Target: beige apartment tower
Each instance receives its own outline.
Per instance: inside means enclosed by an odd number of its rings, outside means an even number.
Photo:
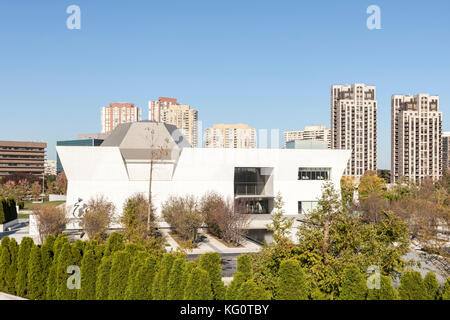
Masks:
[[[206,137],[205,146],[208,148],[256,148],[256,129],[249,126],[241,123],[242,124],[216,124],[211,128],[206,128]]]
[[[304,130],[288,131],[284,132],[284,146],[286,149],[286,143],[290,141],[323,141],[327,143],[329,148],[331,148],[331,130],[327,128],[323,125],[319,125],[315,126],[305,126]]]
[[[331,148],[336,149],[348,149],[352,150],[352,154],[344,174],[346,176],[353,176],[359,180],[364,173],[369,170],[377,170],[377,112],[376,87],[362,84],[355,84],[351,85],[333,85],[331,88]]]
[[[102,108],[102,119],[101,117],[102,125],[102,133],[107,135],[111,133],[119,124],[132,122],[136,122],[141,120],[141,108],[135,107],[135,105],[130,103],[113,103],[108,106]]]
[[[173,98],[160,97],[157,101],[149,101],[149,116],[150,120],[175,125],[183,134],[188,140],[189,144],[193,147],[198,147],[198,111],[192,108],[188,105],[182,105],[178,104],[177,99]]]
[[[426,94],[419,94],[414,96],[404,95],[393,95],[391,99],[391,182],[403,179],[414,182],[421,182],[425,177],[430,177],[434,180],[438,180],[442,175],[442,114],[439,110],[439,97]]]
[[[450,132],[446,132],[442,133],[442,151],[443,157],[442,155],[443,160],[442,165],[443,169],[442,174],[446,172],[450,171]]]

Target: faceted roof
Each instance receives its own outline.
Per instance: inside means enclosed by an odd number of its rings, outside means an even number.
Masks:
[[[152,158],[159,160],[168,160],[166,159],[176,160],[182,148],[187,147],[191,147],[187,139],[176,126],[168,124],[151,121],[139,121],[141,122],[126,123],[118,125],[114,131],[107,137],[100,147],[119,147],[123,157],[127,160],[148,160]]]

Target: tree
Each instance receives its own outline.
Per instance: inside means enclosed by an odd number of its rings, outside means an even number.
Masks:
[[[143,263],[138,270],[135,279],[134,277],[133,292],[133,298],[136,300],[152,300],[152,287],[157,269],[158,259],[156,256],[150,256],[145,259]]]
[[[188,278],[184,293],[184,300],[213,300],[213,294],[211,288],[211,282],[209,278],[208,273],[199,267],[194,267],[188,277]]]
[[[272,215],[272,221],[270,225],[267,225],[267,229],[273,232],[273,239],[276,244],[282,245],[286,243],[291,243],[290,234],[294,221],[292,218],[288,218],[284,216],[284,203],[282,197],[280,193],[278,193],[274,201],[274,205],[275,211]]]
[[[125,251],[118,251],[113,254],[112,259],[108,296],[108,300],[120,300],[124,299],[127,285],[129,269],[131,264],[131,257],[129,253]]]
[[[104,256],[101,261],[101,263],[98,269],[96,284],[96,299],[99,300],[107,300],[109,295],[110,276],[112,261],[112,257],[110,256]]]
[[[10,240],[9,237],[4,237],[1,242],[0,251],[0,291],[8,292],[7,280],[6,275],[7,277],[7,271],[11,263],[11,257],[9,249],[10,244]]]
[[[435,272],[429,271],[426,275],[423,282],[426,289],[427,296],[427,300],[433,300],[437,299],[439,292],[439,284],[437,280]]]
[[[59,194],[65,194],[67,193],[67,189],[68,183],[67,178],[64,172],[60,172],[62,173],[59,173],[56,179],[56,187]]]
[[[397,300],[398,298],[398,293],[392,284],[392,279],[388,276],[380,275],[380,288],[369,289],[368,292],[367,300]]]
[[[105,196],[97,196],[95,199],[93,198],[89,200],[87,205],[87,209],[81,220],[81,225],[88,235],[89,239],[93,239],[97,236],[101,239],[106,239],[108,229],[110,225],[115,211],[115,207],[113,203],[106,200]]]
[[[226,292],[226,296],[227,300],[235,300],[239,299],[239,291],[242,285],[248,280],[252,279],[252,266],[250,257],[247,255],[240,255],[237,259],[237,269],[233,277],[232,281],[228,287]]]
[[[41,256],[43,272],[45,280],[43,281],[45,282],[53,260],[54,254],[54,245],[56,238],[52,235],[48,235],[44,243],[42,244],[41,249]]]
[[[279,275],[278,287],[277,294],[277,299],[282,300],[307,300],[307,291],[305,285],[305,277],[303,272],[298,261],[293,259],[287,259],[282,262],[280,266]]]
[[[148,127],[144,129],[148,132],[146,137],[150,144],[150,168],[149,177],[148,200],[149,200],[147,222],[147,232],[150,233],[152,226],[152,218],[154,215],[154,207],[152,201],[152,185],[154,165],[156,163],[166,159],[169,157],[169,139],[167,138],[162,141],[162,143],[158,144],[156,142],[156,136],[155,131],[152,127]]]
[[[407,270],[406,272],[402,274],[400,283],[399,292],[400,298],[403,300],[424,300],[427,296],[427,290],[425,286],[420,272],[411,270]]]
[[[41,249],[37,246],[33,246],[30,253],[30,259],[28,267],[28,279],[27,290],[29,299],[36,300],[40,300],[44,298],[46,293],[45,278],[42,261],[41,253]]]
[[[367,289],[366,282],[362,274],[359,269],[356,265],[352,264],[344,268],[344,274],[345,278],[342,284],[342,289],[340,295],[340,300],[365,300],[367,296]]]
[[[148,253],[144,251],[137,251],[133,253],[129,250],[125,249],[132,256],[131,261],[131,266],[128,273],[128,280],[124,298],[126,300],[136,300],[137,286],[139,286],[136,280],[138,271],[143,265],[146,257],[148,256]],[[129,244],[125,245],[128,246]]]
[[[204,221],[197,201],[194,196],[188,196],[182,197],[170,196],[162,207],[162,214],[166,222],[171,226],[173,231],[186,241],[191,241],[195,243],[198,237],[198,230],[202,225]]]
[[[57,262],[55,259],[50,267],[49,272],[47,279],[46,286],[46,299],[49,300],[56,300],[57,298],[56,292],[57,288]]]
[[[33,239],[28,237],[24,237],[21,242],[19,248],[17,268],[18,270],[15,283],[16,289],[16,293],[18,296],[25,297],[27,296],[28,266],[29,261],[30,257],[30,253],[33,246],[34,246]]]
[[[211,281],[212,287],[213,296],[215,300],[223,300],[225,296],[225,288],[224,284],[222,280],[222,268],[220,254],[217,252],[210,252],[204,254],[200,256],[199,261],[199,265],[203,270],[207,271]]]
[[[231,201],[226,201],[222,196],[215,192],[209,192],[203,196],[200,202],[200,211],[207,226],[210,233],[224,240],[225,242],[236,245],[240,244],[246,235],[249,219],[249,215],[243,214],[238,202],[234,203]]]
[[[138,193],[127,199],[123,210],[123,214],[121,217],[121,222],[124,228],[124,236],[127,241],[139,243],[144,242],[155,236],[157,228],[156,221],[156,217],[154,213],[154,209],[150,210],[150,220],[148,220],[149,208],[150,203],[143,194]]]
[[[342,201],[343,205],[347,207],[351,204],[353,200],[354,192],[356,189],[356,185],[353,177],[351,176],[343,176],[341,179],[341,193]]]
[[[36,181],[32,184],[31,189],[32,195],[34,199],[38,199],[41,193],[41,187],[40,183]]]
[[[105,256],[112,255],[114,252],[122,250],[125,248],[123,236],[122,234],[116,232],[112,232],[114,233],[111,233],[108,239],[104,253]]]
[[[77,290],[68,288],[67,281],[69,277],[67,272],[69,266],[74,265],[74,260],[72,256],[70,245],[68,242],[64,242],[59,253],[57,257],[56,278],[56,298],[59,300],[76,300]]]
[[[184,292],[182,286],[183,268],[184,270],[185,259],[182,257],[178,257],[174,262],[170,272],[168,283],[167,296],[167,300],[183,300]]]
[[[257,285],[255,281],[253,279],[249,279],[243,283],[238,293],[238,300],[268,300],[268,298],[267,294],[264,289]]]
[[[64,210],[48,205],[42,205],[44,206],[34,207],[33,209],[33,213],[36,217],[37,221],[37,225],[41,242],[44,242],[48,235],[52,235],[57,236],[63,232],[68,221],[65,214]]]
[[[360,200],[363,200],[368,197],[368,195],[374,193],[380,195],[384,195],[386,187],[386,181],[383,179],[378,177],[376,171],[368,170],[363,176],[360,181],[358,188],[359,196]]]
[[[443,285],[441,290],[440,297],[443,300],[450,300],[450,278],[447,278],[446,282]]]
[[[159,265],[159,270],[153,283],[152,291],[152,295],[154,300],[167,300],[167,294],[168,284],[170,273],[173,263],[175,259],[175,255],[170,253],[165,253]]]
[[[78,293],[78,300],[95,300],[96,296],[96,291],[95,293],[97,274],[98,262],[95,256],[93,249],[88,249],[84,254],[82,259],[81,266],[81,287]]]
[[[16,277],[18,270],[18,260],[19,246],[14,238],[11,238],[9,242],[9,248],[10,260],[11,262],[6,272],[6,277],[5,275],[6,280],[7,292],[11,293],[12,294],[16,294]]]

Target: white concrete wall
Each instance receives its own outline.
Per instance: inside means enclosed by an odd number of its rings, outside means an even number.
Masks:
[[[161,165],[155,166],[152,188],[153,198],[159,215],[162,203],[171,195],[184,195],[191,194],[200,197],[209,191],[215,191],[232,200],[234,196],[234,167],[273,167],[273,196],[280,192],[285,203],[285,210],[287,215],[297,215],[297,201],[315,201],[321,196],[322,181],[297,180],[299,167],[331,167],[331,180],[338,186],[341,177],[351,153],[347,150],[303,150],[281,149],[225,149],[203,148],[184,148],[178,161]],[[141,161],[125,161],[122,157],[118,147],[66,147],[58,146],[57,151],[64,167],[68,180],[67,205],[69,209],[81,198],[85,201],[98,195],[103,195],[115,204],[119,215],[121,214],[124,202],[129,196],[139,192],[148,193],[148,182],[149,164]]]

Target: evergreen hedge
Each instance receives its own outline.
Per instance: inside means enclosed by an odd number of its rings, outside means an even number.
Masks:
[[[215,300],[224,300],[226,291],[224,284],[222,280],[222,268],[220,254],[217,252],[209,252],[211,253],[206,253],[200,256],[199,261],[199,266],[208,273],[211,281],[213,295]]]
[[[16,203],[14,199],[8,198],[9,199],[4,199],[0,200],[0,224],[3,224],[14,220],[17,219],[17,212]]]
[[[25,237],[21,239],[21,243],[19,247],[17,263],[17,273],[15,281],[16,293],[19,296],[23,297],[27,297],[28,267],[29,262],[30,258],[30,252],[34,245],[33,239],[29,237]]]
[[[276,296],[278,300],[307,300],[308,296],[305,284],[305,277],[303,272],[298,261],[293,259],[288,259],[281,262],[279,270],[279,277],[278,281],[277,294]]]

